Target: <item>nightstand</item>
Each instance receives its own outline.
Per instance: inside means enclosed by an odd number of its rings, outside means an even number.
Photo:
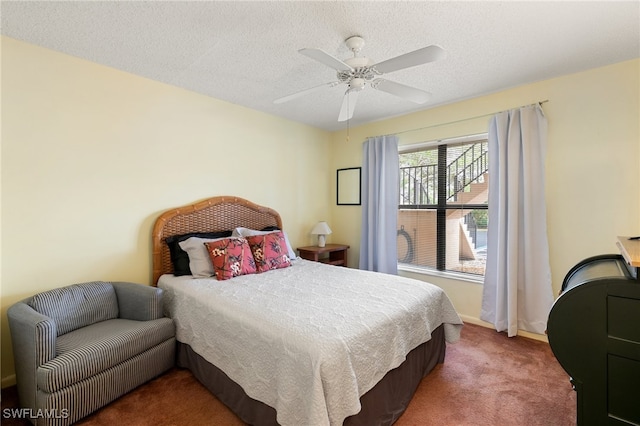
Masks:
[[[325,247],[312,246],[300,247],[297,249],[301,258],[313,261],[336,265],[347,266],[347,252],[350,246],[339,244],[326,244]]]

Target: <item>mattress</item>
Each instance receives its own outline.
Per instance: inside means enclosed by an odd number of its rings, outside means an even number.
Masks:
[[[401,364],[411,350],[430,340],[432,331],[442,324],[447,343],[458,340],[462,322],[445,293],[438,287],[424,282],[391,275],[339,267],[298,259],[291,267],[221,281],[163,275],[157,285],[164,289],[167,314],[175,319],[177,340],[187,345],[208,362],[216,366],[241,387],[248,396],[276,409],[278,423],[282,425],[341,425],[345,418],[360,412],[360,397],[375,386],[388,372]]]

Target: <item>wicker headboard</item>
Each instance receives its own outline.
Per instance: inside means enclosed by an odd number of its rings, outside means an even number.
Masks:
[[[168,247],[164,240],[170,236],[196,232],[211,232],[231,230],[237,227],[244,227],[252,229],[261,229],[268,226],[276,226],[282,229],[281,217],[276,211],[266,207],[260,206],[242,198],[230,196],[218,196],[201,201],[194,204],[171,209],[161,214],[155,222],[152,234],[153,254],[153,285],[157,285],[157,281],[162,274],[173,273],[173,268]]]

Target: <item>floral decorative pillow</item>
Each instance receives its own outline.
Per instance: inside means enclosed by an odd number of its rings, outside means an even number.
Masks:
[[[279,231],[265,234],[246,237],[255,261],[256,267],[258,273],[274,269],[289,267],[292,264],[288,254],[288,249],[283,232]]]
[[[211,242],[206,242],[205,245],[212,262],[215,276],[218,280],[226,280],[237,276],[256,273],[256,265],[250,248],[246,239],[242,238],[226,238]]]
[[[294,251],[289,241],[286,231],[281,230],[277,227],[273,226],[269,226],[259,230],[255,230],[247,228],[241,227],[235,228],[232,232],[232,237],[246,237],[258,235],[263,235],[272,232],[281,231],[284,235],[285,241],[287,245],[288,249],[288,255],[290,260],[295,260],[296,256]]]

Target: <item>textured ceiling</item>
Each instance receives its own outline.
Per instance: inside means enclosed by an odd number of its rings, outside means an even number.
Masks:
[[[128,1],[1,1],[1,34],[216,98],[328,130],[344,129],[345,124],[337,121],[345,86],[327,88],[283,104],[274,105],[273,100],[298,91],[336,80],[335,70],[296,52],[302,48],[319,48],[341,59],[352,57],[343,40],[353,35],[364,37],[366,44],[361,53],[377,62],[433,44],[446,49],[446,57],[435,62],[385,75],[387,79],[419,88],[433,95],[427,103],[419,105],[367,87],[360,94],[351,126],[454,102],[553,77],[640,57],[640,1],[473,2],[439,1],[404,2],[370,1],[329,2],[161,1],[132,2]]]

